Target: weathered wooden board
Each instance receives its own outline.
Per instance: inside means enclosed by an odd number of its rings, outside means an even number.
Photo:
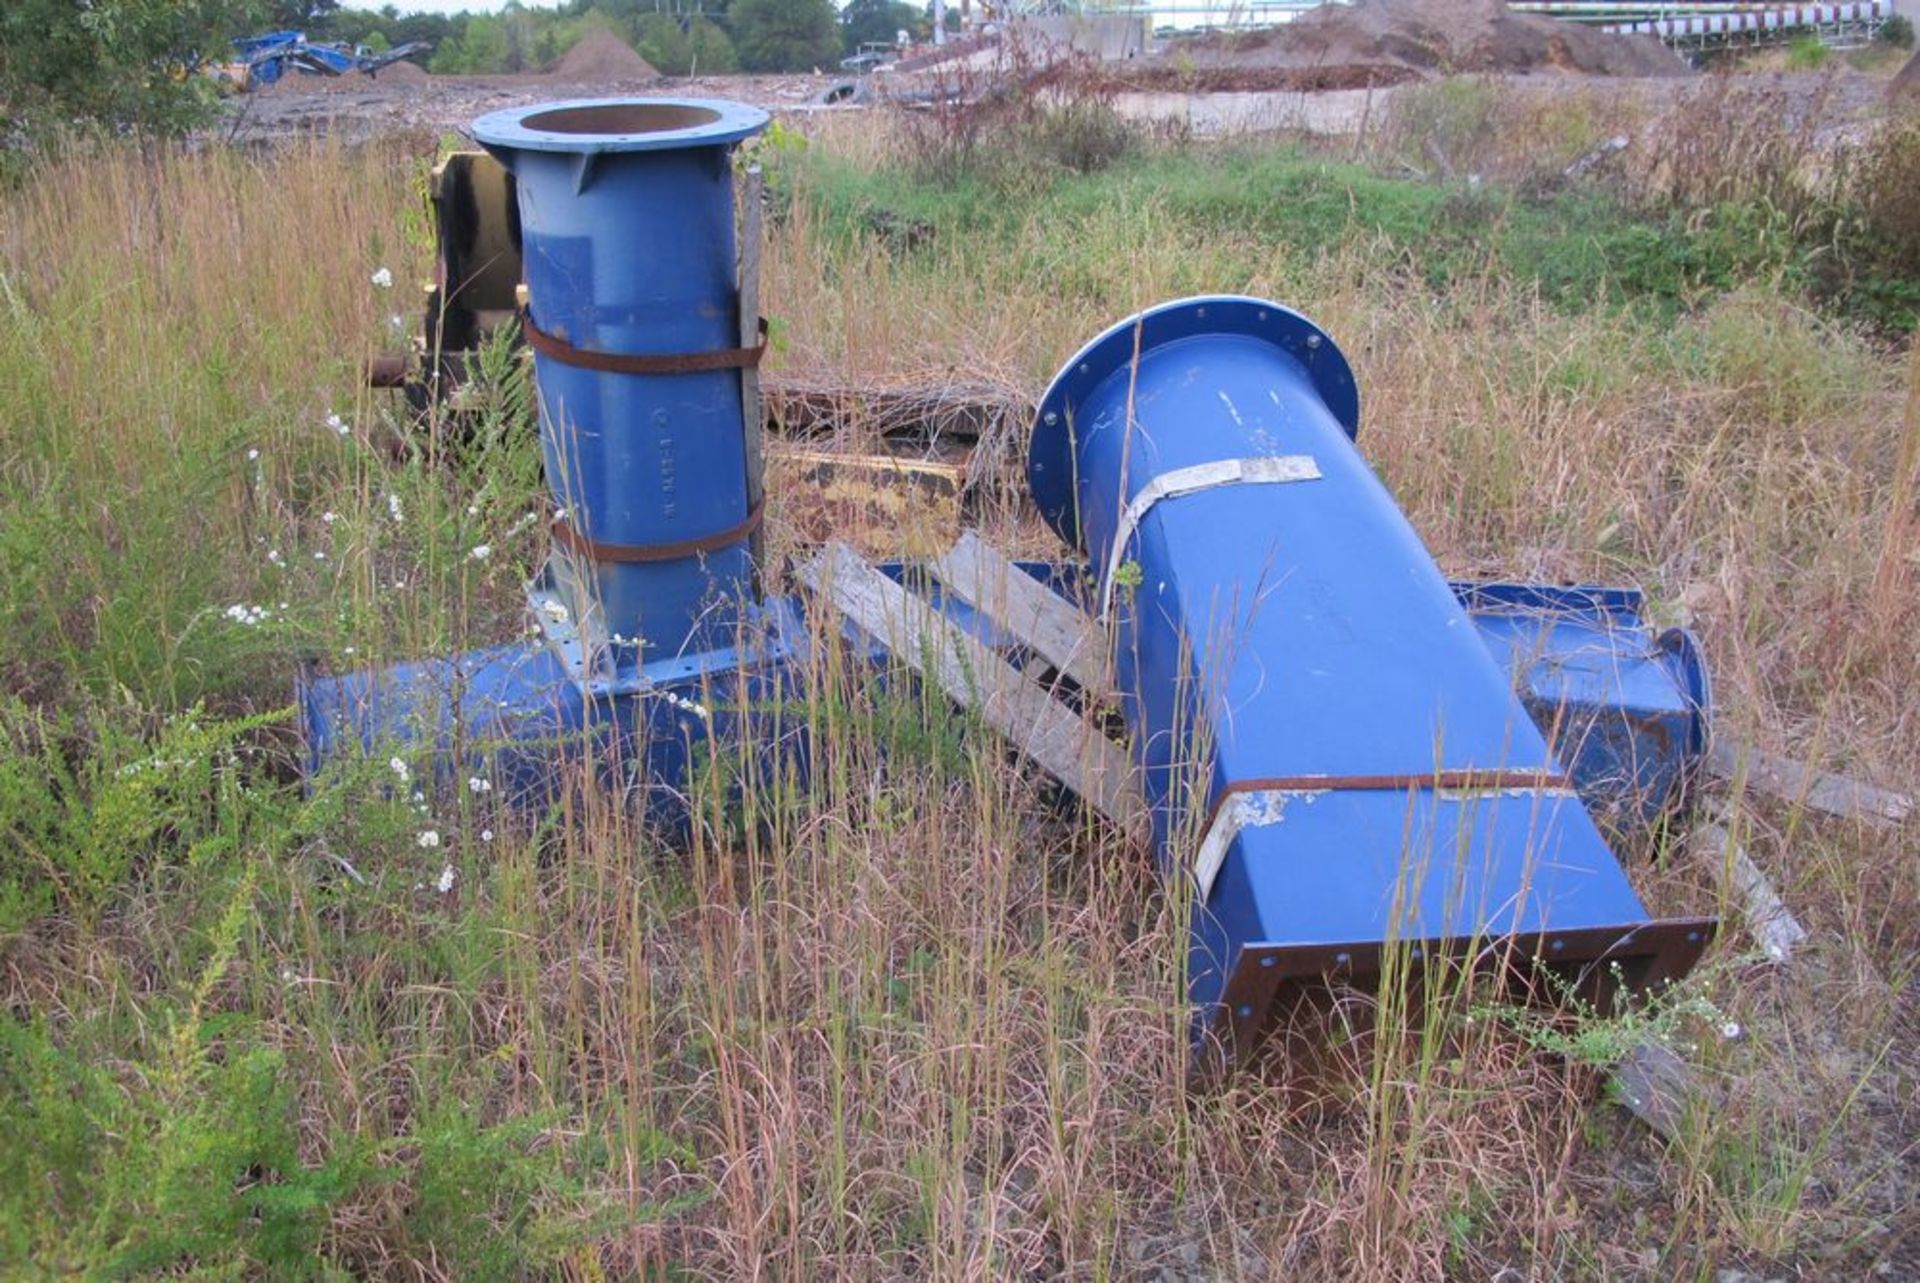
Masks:
[[[972,532],[967,530],[948,552],[931,562],[934,573],[948,589],[1023,640],[1041,658],[1097,698],[1110,693],[1105,636],[1089,615],[1075,608]]]
[[[1699,825],[1688,839],[1700,856],[1724,869],[1731,897],[1739,909],[1749,932],[1773,961],[1786,963],[1807,939],[1807,933],[1782,900],[1768,878],[1723,823],[1709,821]]]
[[[1679,1134],[1681,1123],[1696,1094],[1696,1087],[1686,1062],[1674,1051],[1663,1044],[1649,1041],[1637,1044],[1615,1068],[1612,1084],[1619,1101],[1637,1118],[1663,1137],[1673,1139]]]
[[[935,608],[880,573],[843,544],[833,543],[800,571],[802,580],[866,633],[886,645],[895,657],[934,680],[949,697],[978,714],[1039,766],[1068,787],[1124,832],[1143,833],[1146,807],[1133,779],[1132,764],[1122,749],[1049,694],[1047,690],[941,616]]]
[[[1904,823],[1915,811],[1912,797],[1842,775],[1819,772],[1793,759],[1767,754],[1739,742],[1717,741],[1709,752],[1708,769],[1716,777],[1729,781],[1744,779],[1746,786],[1760,793],[1837,816],[1859,819],[1880,826]]]

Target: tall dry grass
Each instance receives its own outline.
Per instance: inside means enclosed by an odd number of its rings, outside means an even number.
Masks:
[[[1599,1104],[1596,1067],[1549,1053],[1457,992],[1385,1017],[1322,1076],[1276,1056],[1217,1091],[1189,1090],[1180,994],[1181,916],[1142,855],[1092,826],[939,700],[874,689],[829,652],[803,709],[819,745],[812,792],[759,778],[736,805],[710,787],[690,849],[674,850],[592,789],[556,824],[531,828],[471,792],[413,800],[377,777],[302,797],[269,739],[218,765],[214,832],[182,850],[201,812],[148,839],[97,917],[60,905],[0,940],[11,1066],[48,1064],[58,1092],[9,1096],[0,1270],[102,1270],[172,1246],[161,1267],[249,1269],[274,1259],[261,1216],[341,1270],[373,1276],[1155,1278],[1675,1277],[1750,1266],[1834,1278],[1912,1261],[1916,876],[1910,840],[1773,806],[1738,805],[1735,823],[1815,938],[1791,972],[1747,965],[1739,928],[1698,986],[1744,1033],[1677,1024],[1717,1104],[1668,1149]],[[1151,202],[1062,227],[1034,219],[992,252],[951,234],[918,251],[825,231],[802,188],[768,245],[766,297],[789,367],[857,379],[996,379],[1036,392],[1060,359],[1122,312],[1195,290],[1269,294],[1315,316],[1353,357],[1363,391],[1362,443],[1447,569],[1463,575],[1634,580],[1705,637],[1726,724],[1768,746],[1910,786],[1920,775],[1911,579],[1916,420],[1906,356],[1829,322],[1762,280],[1651,331],[1629,311],[1552,308],[1494,276],[1434,298],[1364,234],[1325,248],[1184,223]],[[400,428],[354,374],[412,300],[368,282],[377,267],[417,276],[416,154],[307,148],[275,156],[97,154],[5,197],[0,343],[10,726],[111,778],[195,699],[235,712],[282,706],[298,648],[341,666],[504,638],[538,535],[517,527],[534,497],[526,442],[503,429],[474,462],[387,450]],[[1632,873],[1659,912],[1729,909],[1720,870],[1676,847]],[[195,1156],[241,1125],[290,1127],[298,1162],[283,1171],[209,1180]],[[983,514],[991,538],[1023,552],[1058,552],[1029,514],[1008,503]],[[273,1091],[230,1089],[226,1067],[259,1053]],[[312,1195],[287,1213],[247,1182]],[[94,1111],[70,1134],[55,1127],[68,1097]],[[890,156],[885,136],[816,141]],[[225,618],[236,601],[269,608],[264,626]]]

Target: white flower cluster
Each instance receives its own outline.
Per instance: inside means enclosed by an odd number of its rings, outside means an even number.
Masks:
[[[392,521],[397,524],[403,523],[403,509],[397,493],[389,492],[386,496],[387,507]]]
[[[476,795],[491,792],[493,787],[490,780],[481,776],[469,777],[468,784],[470,792]]]
[[[659,690],[654,693],[674,707],[693,714],[704,721],[709,719],[709,710],[699,702],[678,695],[669,690]]]
[[[226,617],[235,622],[250,627],[256,626],[272,616],[272,612],[264,606],[253,606],[242,604],[236,604],[228,607],[225,612]]]
[[[484,562],[490,557],[492,550],[489,544],[482,543],[474,547],[469,554],[470,559],[476,562]]]
[[[370,283],[378,289],[389,289],[393,286],[394,278],[389,268],[381,266],[370,275]]]
[[[325,425],[337,435],[344,438],[349,435],[351,429],[349,425],[339,413],[330,411],[325,420]]]

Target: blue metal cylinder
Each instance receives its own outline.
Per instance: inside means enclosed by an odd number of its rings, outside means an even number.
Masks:
[[[1567,966],[1628,959],[1631,978],[1651,982],[1679,973],[1704,946],[1709,927],[1696,921],[1654,928],[1614,857],[1430,554],[1354,444],[1359,405],[1351,368],[1331,338],[1296,312],[1257,298],[1205,297],[1164,304],[1114,326],[1065,364],[1040,404],[1029,460],[1030,486],[1045,518],[1090,559],[1114,633],[1115,669],[1165,868],[1195,879],[1189,987],[1205,1025],[1235,1047],[1252,1045],[1283,994],[1336,972],[1367,975],[1394,941],[1428,954],[1501,937]]]
[[[616,99],[551,103],[491,113],[473,122],[473,135],[515,175],[546,469],[573,552],[589,564],[608,633],[645,639],[641,661],[686,649],[702,622],[725,621],[724,605],[751,584],[750,506],[739,364],[701,366],[701,359],[738,351],[741,333],[730,156],[734,145],[767,125],[767,113],[738,103],[690,99]],[[684,368],[659,373],[606,368],[596,357],[687,358]]]

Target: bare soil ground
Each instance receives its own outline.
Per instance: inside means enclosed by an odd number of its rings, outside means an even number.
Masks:
[[[774,109],[798,109],[811,104],[835,77],[807,75],[670,78],[653,71],[636,53],[630,58],[582,58],[583,71],[564,59],[551,73],[483,76],[437,76],[408,63],[395,64],[374,76],[294,77],[239,99],[220,136],[236,143],[259,145],[323,135],[356,142],[383,135],[460,130],[484,112],[560,99],[635,94],[728,98]]]

